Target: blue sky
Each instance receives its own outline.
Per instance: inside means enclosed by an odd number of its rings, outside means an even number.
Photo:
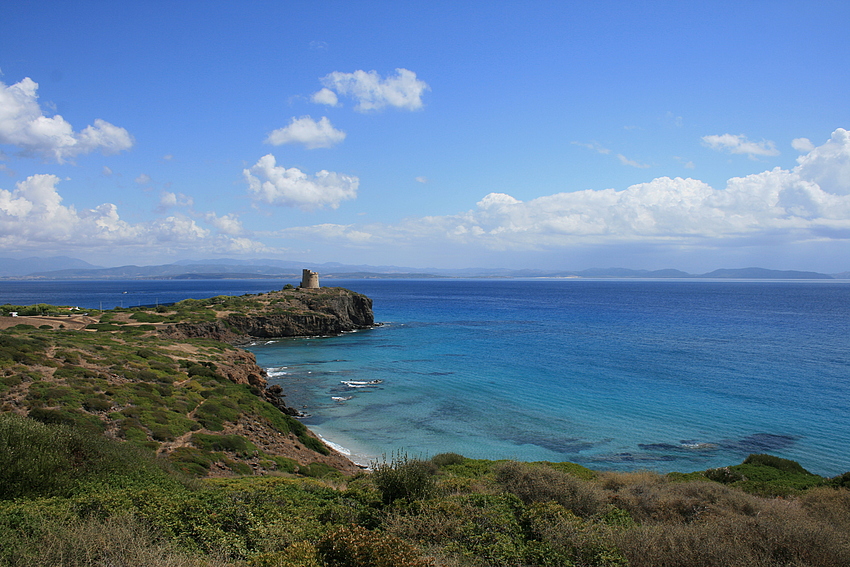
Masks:
[[[102,265],[149,264],[204,258],[262,258],[425,267],[484,267],[582,269],[594,267],[677,268],[693,272],[745,266],[836,272],[850,270],[850,42],[850,2],[824,2],[350,2],[22,2],[3,7],[0,21],[0,255],[14,257],[68,255]]]

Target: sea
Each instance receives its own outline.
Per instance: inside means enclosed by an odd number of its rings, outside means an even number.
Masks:
[[[322,285],[345,287],[372,297],[377,327],[332,337],[279,339],[259,342],[249,347],[274,383],[283,386],[287,403],[305,413],[304,424],[353,460],[365,466],[402,455],[423,458],[450,451],[474,458],[574,462],[598,470],[692,471],[737,464],[752,453],[767,453],[797,461],[816,475],[833,476],[850,470],[850,280],[597,280],[567,279],[324,279]],[[265,292],[296,281],[283,280],[138,280],[130,281],[0,281],[0,304],[52,303],[90,308],[164,304],[183,299]]]

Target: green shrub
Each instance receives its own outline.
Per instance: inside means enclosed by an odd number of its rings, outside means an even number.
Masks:
[[[319,555],[327,567],[428,567],[433,563],[421,557],[415,548],[407,542],[395,536],[375,532],[359,526],[339,528],[329,533],[320,540],[317,546]]]
[[[518,518],[523,506],[515,496],[507,494],[478,494],[460,495],[417,501],[407,508],[393,510],[385,523],[387,531],[406,540],[425,542],[438,547],[445,553],[473,558],[472,565],[512,566],[535,565],[569,565],[569,563],[545,563],[538,561],[540,554],[528,547],[522,526]]]
[[[253,474],[253,470],[250,466],[245,463],[236,461],[226,460],[225,459],[225,463],[230,470],[236,474],[245,476]]]
[[[84,400],[82,404],[85,409],[89,411],[107,411],[113,408],[112,402],[104,397],[92,397]]]
[[[579,479],[572,475],[541,464],[522,463],[510,461],[500,464],[495,470],[497,482],[509,492],[516,495],[526,504],[537,502],[556,502],[579,516],[587,517],[597,514],[605,508],[606,499],[600,488],[596,484]]]
[[[316,478],[338,477],[341,473],[336,469],[330,466],[317,462],[315,462],[308,465],[298,467],[298,473],[304,476]]]
[[[415,458],[409,458],[407,454],[393,455],[389,463],[384,455],[382,463],[372,462],[372,480],[382,495],[383,503],[390,504],[399,498],[409,502],[431,496],[435,492],[436,482],[434,476],[436,469],[433,463]]]
[[[788,496],[807,489],[827,483],[827,480],[806,470],[797,462],[768,455],[751,455],[740,465],[728,467],[734,473],[740,475],[741,479],[733,484],[748,492],[765,496]]]
[[[208,400],[196,409],[195,416],[198,421],[206,428],[213,431],[222,431],[224,422],[235,422],[239,416],[239,411],[235,409],[229,408],[219,403]]]
[[[238,435],[192,434],[192,441],[198,448],[209,451],[229,451],[237,454],[241,456],[249,456],[257,451],[256,446],[247,439]]]
[[[154,455],[140,450],[128,444],[107,439],[100,435],[89,433],[76,427],[44,424],[29,418],[11,414],[0,414],[0,499],[47,496],[65,496],[84,489],[85,483],[96,483],[115,486],[137,483],[162,482],[170,477],[157,463]]]
[[[199,556],[179,547],[176,543],[163,539],[143,520],[130,513],[118,512],[104,516],[89,516],[81,518],[68,515],[53,514],[47,517],[33,516],[30,520],[31,528],[23,532],[0,525],[0,531],[5,535],[0,546],[0,565],[29,566],[63,566],[74,567],[107,566],[190,567],[225,567],[233,565],[217,558]]]
[[[160,315],[152,314],[140,311],[132,314],[129,318],[142,323],[159,323],[165,321],[167,317]]]
[[[190,447],[178,447],[168,456],[169,460],[174,464],[177,469],[187,474],[194,476],[205,476],[208,472],[214,460],[210,454],[204,451]]]
[[[846,472],[831,479],[830,478],[829,484],[835,487],[850,488],[850,472]]]
[[[710,480],[724,484],[729,484],[744,480],[745,478],[741,472],[734,470],[729,467],[721,467],[723,468],[710,469],[706,470],[702,475]]]
[[[748,465],[746,464],[771,467],[780,471],[797,474],[804,474],[811,475],[811,473],[802,467],[798,462],[791,460],[781,458],[767,454],[750,454],[741,464]]]
[[[440,468],[450,465],[462,464],[467,459],[460,454],[448,452],[450,453],[441,453],[431,458],[431,462],[436,466]]]
[[[104,425],[100,419],[94,416],[87,415],[75,410],[55,409],[49,409],[41,407],[34,407],[28,412],[28,417],[45,424],[54,425],[63,425],[71,427],[76,427],[91,433],[99,433],[103,431]]]

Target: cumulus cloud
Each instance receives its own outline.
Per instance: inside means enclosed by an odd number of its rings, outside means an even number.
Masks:
[[[121,219],[116,205],[107,202],[92,209],[78,209],[72,205],[65,205],[55,186],[61,181],[56,175],[41,174],[31,176],[17,183],[13,191],[0,189],[0,243],[3,247],[36,252],[40,250],[71,250],[78,254],[82,249],[115,250],[124,258],[130,251],[147,253],[151,250],[226,253],[241,251],[261,252],[269,250],[267,246],[242,236],[236,237],[238,221],[232,214],[209,220],[220,233],[215,235],[192,219],[182,215],[176,214],[145,223],[132,224]]]
[[[10,87],[0,81],[0,143],[12,145],[21,149],[24,154],[37,154],[49,159],[62,163],[79,155],[99,151],[108,155],[132,148],[134,142],[128,131],[101,119],[95,119],[94,124],[88,126],[79,132],[75,132],[70,124],[60,115],[49,117],[45,116],[37,101],[38,84],[27,77]]]
[[[311,102],[318,104],[322,104],[330,106],[338,106],[338,98],[335,92],[327,88],[323,88],[319,91],[318,91],[311,96]]]
[[[703,142],[710,148],[720,151],[726,151],[733,154],[742,154],[746,155],[752,159],[756,159],[757,156],[776,156],[780,153],[776,148],[774,142],[763,140],[760,142],[753,142],[748,140],[746,136],[742,135],[733,135],[728,133],[721,135],[711,135],[702,137]]]
[[[414,72],[398,67],[395,75],[383,78],[374,70],[367,72],[360,69],[351,73],[333,72],[320,79],[325,88],[313,95],[313,101],[326,104],[337,97],[330,97],[331,94],[353,97],[357,102],[355,109],[361,112],[379,110],[387,106],[410,110],[419,110],[423,107],[422,96],[430,87],[423,81],[419,80]]]
[[[76,241],[83,245],[96,241],[117,241],[138,236],[138,229],[119,219],[115,205],[105,203],[94,209],[77,211],[74,206],[65,206],[55,187],[59,180],[55,175],[33,175],[18,183],[12,192],[0,188],[0,242],[9,246],[39,242]]]
[[[697,179],[663,177],[623,189],[589,190],[549,195],[523,202],[505,193],[488,193],[469,211],[453,215],[412,218],[393,225],[328,225],[287,229],[279,234],[288,237],[306,236],[354,246],[425,243],[452,246],[463,244],[485,249],[527,251],[564,248],[579,245],[621,245],[639,243],[645,245],[717,247],[740,245],[758,240],[787,243],[829,240],[850,242],[850,132],[838,128],[828,142],[799,159],[799,165],[791,170],[777,168],[757,174],[730,179],[724,188],[717,189]]]
[[[345,132],[335,129],[327,117],[323,117],[317,122],[309,116],[305,116],[298,118],[293,118],[288,126],[275,130],[269,134],[265,142],[275,146],[294,143],[304,144],[308,149],[323,148],[329,148],[343,141],[346,136]]]
[[[795,170],[802,179],[817,184],[821,190],[836,195],[850,195],[850,132],[844,129],[838,128],[832,135],[829,141],[820,147],[814,148],[807,154],[796,158],[799,165]]]
[[[238,235],[244,232],[243,226],[241,222],[235,214],[226,214],[219,217],[213,212],[206,213],[206,218],[220,233],[231,235]]]
[[[144,173],[141,174],[134,179],[137,184],[144,185],[150,184],[152,180],[150,176]]]
[[[277,166],[275,157],[269,154],[259,159],[253,167],[243,170],[243,175],[255,199],[269,204],[296,207],[306,210],[311,210],[324,207],[337,208],[342,200],[355,199],[359,183],[357,177],[322,170],[311,176],[296,168],[288,168]]]
[[[192,197],[181,193],[177,193],[166,191],[162,191],[160,198],[160,210],[175,206],[190,207],[195,203]]]
[[[796,138],[791,142],[792,147],[797,151],[805,153],[810,152],[815,149],[815,145],[807,138]]]

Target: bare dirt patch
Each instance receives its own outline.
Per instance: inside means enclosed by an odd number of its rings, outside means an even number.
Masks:
[[[0,317],[0,329],[7,329],[20,324],[31,325],[35,327],[39,327],[43,325],[48,325],[55,329],[66,329],[79,330],[84,329],[87,325],[98,322],[98,318],[85,315],[69,315],[56,317],[48,316],[28,316],[6,317]]]

